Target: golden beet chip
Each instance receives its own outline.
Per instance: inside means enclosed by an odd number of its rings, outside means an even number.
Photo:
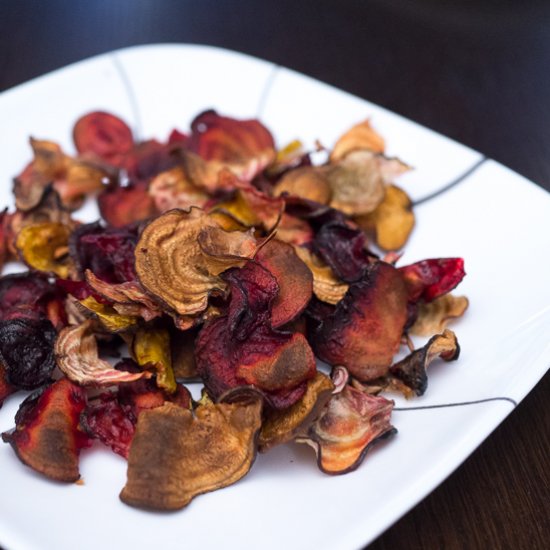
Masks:
[[[16,416],[16,429],[2,434],[3,441],[11,444],[20,460],[29,467],[53,480],[65,482],[73,482],[79,480],[78,456],[80,449],[88,445],[88,438],[79,429],[79,420],[86,403],[86,395],[84,390],[65,379],[61,379],[47,388],[40,395],[32,394],[22,404]]]
[[[295,250],[299,258],[305,263],[312,273],[313,279],[313,292],[318,299],[324,302],[335,305],[342,299],[348,290],[349,285],[339,280],[335,275],[332,269],[328,265],[324,264],[320,258],[304,247],[296,246]]]
[[[427,388],[428,380],[426,372],[428,366],[437,356],[446,361],[456,360],[459,357],[460,349],[456,336],[452,331],[446,329],[443,333],[433,336],[424,347],[416,350],[406,357],[389,368],[389,388],[398,390],[403,392],[406,397],[410,397],[413,393],[419,396],[424,394]]]
[[[355,125],[338,139],[330,155],[331,162],[337,162],[353,151],[366,149],[376,153],[383,153],[385,148],[385,142],[381,135],[376,132],[371,125],[368,119]]]
[[[284,443],[293,439],[299,431],[307,431],[309,423],[313,422],[320,411],[326,404],[332,393],[334,386],[329,377],[318,371],[314,378],[308,381],[306,392],[300,400],[286,409],[269,411],[262,425],[259,441],[259,452],[265,452],[276,445]]]
[[[149,186],[149,194],[153,197],[156,208],[160,214],[175,208],[187,209],[193,206],[203,207],[209,199],[209,195],[204,190],[193,183],[186,173],[183,167],[176,167],[161,173],[153,179]]]
[[[156,370],[156,382],[158,387],[170,393],[176,392],[177,386],[173,371],[170,346],[170,335],[166,329],[149,327],[142,327],[134,333],[131,349],[136,362],[142,367],[151,366]]]
[[[410,199],[404,191],[393,184],[387,187],[385,196],[383,200],[374,211],[369,214],[355,218],[355,221],[365,230],[373,234],[379,247],[385,250],[397,250],[403,247],[407,241],[415,223],[415,219],[412,209],[412,203]]]
[[[427,336],[444,330],[449,321],[454,318],[460,318],[465,312],[468,307],[469,303],[468,299],[464,296],[455,296],[450,294],[446,294],[429,303],[421,302],[418,305],[418,311],[416,320],[409,330],[412,335]]]
[[[291,321],[303,311],[311,299],[313,288],[313,276],[307,266],[297,255],[292,246],[276,239],[272,239],[258,251],[255,260],[264,267],[276,278],[279,288],[277,295],[271,305],[271,324],[275,329]]]
[[[257,247],[256,241],[251,234],[239,232],[225,232],[216,221],[199,208],[192,208],[188,211],[172,210],[153,220],[143,231],[135,250],[135,267],[140,282],[145,289],[161,303],[180,315],[194,315],[206,309],[209,295],[214,291],[223,292],[227,286],[218,275],[223,270],[242,265],[255,254]]]
[[[123,314],[119,313],[113,306],[99,302],[91,295],[86,298],[78,302],[85,316],[90,319],[90,312],[92,313],[91,317],[98,319],[102,326],[107,330],[111,332],[118,332],[127,330],[137,324],[138,320],[136,316]]]
[[[331,199],[331,189],[327,178],[322,170],[316,167],[309,166],[294,169],[287,172],[283,175],[274,188],[274,195],[280,195],[285,193],[322,204],[328,204]]]
[[[72,228],[61,223],[53,222],[44,222],[24,227],[19,233],[16,242],[16,246],[22,258],[31,268],[48,273],[54,273],[64,279],[68,278],[74,268],[72,260],[68,253],[68,243]]]
[[[351,386],[347,384],[340,393],[334,394],[315,422],[309,427],[307,434],[297,437],[296,442],[309,444],[316,451],[319,469],[328,474],[343,474],[354,470],[360,465],[371,446],[381,439],[395,434],[396,430],[390,423],[391,412],[395,403],[382,397],[372,396],[365,392]]]
[[[252,466],[256,453],[256,438],[261,425],[261,400],[248,403],[224,404],[199,406],[194,413],[170,403],[158,408],[142,412],[139,417],[136,431],[132,442],[128,459],[128,480],[120,495],[121,500],[129,505],[160,510],[175,510],[185,507],[195,496],[231,485],[244,476]]]
[[[131,382],[143,378],[150,378],[152,373],[145,371],[134,373],[116,370],[106,361],[99,358],[96,339],[93,333],[93,322],[89,320],[80,325],[67,327],[61,331],[55,345],[55,354],[58,367],[65,375],[69,379],[81,385],[100,386],[107,386],[127,382]]]
[[[370,265],[364,278],[350,286],[348,292],[335,308],[312,332],[310,340],[318,357],[330,364],[345,366],[352,375],[363,381],[367,381],[385,375],[400,344],[402,334],[407,318],[407,293],[401,274],[392,266],[383,262],[377,262]]]

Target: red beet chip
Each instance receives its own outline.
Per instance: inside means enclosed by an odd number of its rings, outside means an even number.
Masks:
[[[99,278],[110,283],[120,283],[135,280],[136,276],[134,266],[134,251],[138,236],[138,226],[126,226],[119,228],[103,227],[99,222],[83,225],[73,232],[69,240],[69,251],[82,278],[86,270],[90,270]]]
[[[136,222],[144,221],[158,214],[154,199],[149,193],[146,185],[132,184],[126,187],[115,186],[106,188],[98,197],[98,205],[102,218],[110,225],[117,228]]]
[[[3,402],[7,396],[8,396],[18,390],[7,381],[7,375],[5,367],[0,363],[0,409],[2,406]]]
[[[35,272],[29,272],[9,275],[0,278],[0,320],[7,320],[21,318],[38,320],[49,318],[56,327],[65,325],[65,316],[63,310],[63,299],[64,295],[54,284],[50,283],[46,275]]]
[[[132,148],[134,144],[131,130],[121,119],[109,113],[97,111],[85,115],[78,120],[73,129],[73,138],[76,148],[79,153],[94,153],[106,161],[116,165],[120,163],[124,155],[128,153]]]
[[[437,259],[428,259],[406,266],[398,268],[404,278],[409,295],[409,300],[414,302],[420,300],[427,302],[431,302],[438,297],[447,293],[454,289],[462,280],[465,275],[464,266],[464,260],[461,258],[441,258]]]
[[[36,471],[54,480],[66,482],[73,482],[79,480],[78,457],[80,449],[89,445],[89,440],[79,428],[79,419],[86,402],[86,396],[84,390],[65,379],[62,379],[40,392],[33,394],[22,403],[15,419],[16,427],[13,431],[2,433],[3,442],[10,443],[21,461]]]
[[[53,347],[56,337],[55,329],[49,320],[20,319],[16,319],[0,321],[0,362],[5,366],[8,383],[19,389],[31,390],[39,387],[50,381],[51,374],[55,366]]]
[[[272,407],[288,407],[300,399],[305,390],[302,384],[315,375],[315,361],[312,351],[303,335],[299,333],[285,332],[272,328],[271,321],[272,306],[279,290],[275,277],[258,263],[250,260],[243,268],[228,270],[223,277],[231,287],[231,299],[228,315],[216,319],[203,327],[197,339],[195,353],[197,368],[210,394],[216,399],[229,390],[243,386],[252,385],[261,390],[267,401]]]

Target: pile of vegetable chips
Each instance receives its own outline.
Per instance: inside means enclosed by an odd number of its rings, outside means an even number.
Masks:
[[[426,392],[428,364],[437,357],[448,362],[459,357],[456,335],[445,327],[449,319],[463,315],[468,299],[449,294],[465,276],[462,258],[437,258],[399,266],[400,253],[415,225],[411,200],[393,181],[410,168],[400,160],[384,156],[384,141],[367,120],[346,131],[330,150],[320,144],[308,151],[297,141],[277,150],[270,131],[257,120],[237,120],[206,110],[195,118],[187,134],[174,129],[166,142],[136,141],[126,123],[110,113],[92,112],[77,120],[73,133],[77,156],[67,154],[55,143],[31,138],[33,158],[14,180],[15,210],[0,213],[0,262],[21,261],[29,270],[0,277],[0,402],[19,389],[31,392],[17,411],[14,429],[1,435],[23,463],[51,479],[72,483],[79,479],[79,452],[96,440],[128,460],[127,482],[119,496],[128,505],[163,510],[182,509],[197,495],[233,484],[249,471],[257,454],[289,441],[313,446],[321,471],[340,475],[358,468],[372,443],[397,433],[391,423],[392,391],[411,397]],[[102,221],[79,223],[77,209],[89,198],[97,199]],[[185,383],[202,382],[201,399],[193,399]],[[424,347],[413,349],[410,333],[430,337]]]

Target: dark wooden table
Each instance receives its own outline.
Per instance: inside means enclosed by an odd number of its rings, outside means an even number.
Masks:
[[[546,1],[378,0],[255,1],[237,0],[157,1],[124,0],[3,0],[0,4],[0,91],[80,59],[121,47],[156,42],[183,42],[209,44],[248,53],[311,75],[388,108],[466,144],[499,161],[550,190],[550,3]],[[453,548],[549,548],[550,486],[549,401],[550,375],[545,378],[475,453],[448,480],[372,544],[371,549]]]

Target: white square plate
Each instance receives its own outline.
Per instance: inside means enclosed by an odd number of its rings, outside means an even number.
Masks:
[[[373,449],[357,472],[333,478],[319,472],[310,448],[285,444],[258,458],[250,474],[233,486],[198,498],[178,513],[152,513],[131,508],[119,502],[118,495],[126,480],[126,461],[98,445],[82,452],[80,464],[84,485],[64,485],[45,480],[20,463],[8,445],[0,445],[0,542],[7,550],[120,549],[171,548],[309,549],[357,548],[366,545],[445,479],[498,425],[544,374],[550,362],[550,257],[550,195],[518,175],[478,153],[373,104],[289,70],[239,54],[209,47],[180,45],[134,47],[80,62],[0,94],[1,204],[12,204],[10,179],[29,161],[28,135],[55,140],[71,152],[70,132],[74,121],[86,111],[101,109],[116,113],[128,121],[139,136],[165,138],[172,127],[186,128],[194,115],[209,107],[234,117],[259,117],[273,132],[280,146],[294,138],[330,144],[351,125],[368,117],[386,139],[389,150],[417,168],[399,182],[417,202],[417,224],[400,265],[429,257],[464,256],[468,275],[459,288],[472,302],[465,318],[453,324],[463,351],[457,363],[433,366],[427,395],[410,403],[396,398],[397,408],[468,403],[460,406],[394,412],[393,421],[400,434]],[[9,430],[22,395],[9,396],[0,412],[0,431]],[[98,213],[91,207],[78,216],[90,222]]]

